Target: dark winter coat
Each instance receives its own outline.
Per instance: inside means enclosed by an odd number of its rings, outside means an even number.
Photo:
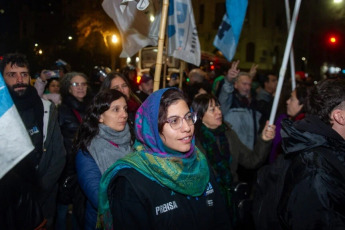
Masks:
[[[345,167],[345,141],[338,133],[315,116],[307,115],[305,119],[298,121],[293,124],[288,120],[284,120],[282,124],[282,146],[287,158],[292,158],[292,162],[287,172],[281,198],[278,207],[278,214],[284,229],[345,229],[345,179],[343,174],[320,153],[321,151],[332,156],[339,161],[340,165]]]
[[[225,123],[227,125],[227,129],[225,134],[227,138],[229,146],[230,156],[231,154],[232,160],[230,166],[231,173],[233,178],[233,182],[238,182],[238,177],[237,173],[238,165],[241,165],[248,169],[255,169],[264,163],[270,151],[272,141],[265,141],[260,137],[258,138],[253,150],[248,149],[240,140],[238,136],[235,131],[231,129],[231,124]],[[196,131],[196,146],[207,156],[209,161],[212,166],[218,163],[216,162],[212,162],[212,159],[209,159],[198,137],[198,136],[203,134],[201,134],[197,128]]]
[[[80,102],[74,97],[70,95],[70,96],[63,98],[62,104],[59,107],[59,122],[63,138],[64,146],[66,150],[66,164],[60,179],[60,184],[68,184],[68,186],[72,185],[77,183],[77,179],[75,165],[75,153],[72,152],[72,147],[74,138],[81,123],[82,118],[86,110],[87,102]],[[74,189],[68,189],[70,190],[59,191],[58,201],[64,204],[68,204],[72,203]]]
[[[113,217],[114,229],[187,229],[191,230],[218,229],[230,229],[230,224],[228,215],[225,208],[225,201],[217,186],[214,176],[210,173],[210,180],[204,193],[199,197],[191,197],[177,193],[149,179],[134,169],[121,169],[113,179],[108,188],[108,195],[111,212]]]

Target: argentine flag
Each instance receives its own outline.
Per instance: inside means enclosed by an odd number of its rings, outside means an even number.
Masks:
[[[239,40],[243,24],[245,17],[248,4],[248,0],[226,0],[226,13],[223,18],[223,20],[220,26],[217,34],[214,40],[213,44],[217,49],[221,51],[228,61],[231,61],[234,57]]]
[[[0,72],[0,139],[0,179],[13,167],[20,161],[29,153],[34,149],[31,140],[14,104],[6,86],[3,78]]]

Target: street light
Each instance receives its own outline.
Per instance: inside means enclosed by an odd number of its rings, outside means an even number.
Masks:
[[[116,46],[119,40],[116,34],[113,34],[111,38],[112,43],[113,43],[112,47],[110,47],[111,53],[111,69],[114,70],[115,70],[116,62]]]
[[[116,44],[118,41],[118,39],[116,35],[114,35],[116,34],[112,35],[112,43]]]
[[[342,0],[333,0],[334,3],[342,3]]]

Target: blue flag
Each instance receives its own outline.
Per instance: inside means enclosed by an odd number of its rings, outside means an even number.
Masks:
[[[23,123],[14,104],[6,86],[3,78],[0,72],[0,75],[0,137],[0,179],[15,165],[34,149],[31,140]]]
[[[247,0],[226,0],[226,13],[223,18],[223,19],[213,43],[215,47],[221,51],[228,61],[231,61],[235,54],[241,32],[244,20],[246,13],[248,2]]]

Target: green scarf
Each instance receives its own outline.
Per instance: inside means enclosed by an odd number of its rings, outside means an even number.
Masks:
[[[107,195],[107,189],[110,182],[118,171],[125,168],[133,168],[144,175],[148,178],[176,192],[191,196],[198,196],[202,195],[209,180],[209,169],[205,156],[196,147],[196,154],[194,154],[188,158],[167,157],[163,157],[159,154],[148,153],[144,151],[144,147],[140,142],[136,141],[134,147],[136,151],[119,160],[106,170],[102,177],[100,184],[99,196],[98,221],[102,215],[105,229],[111,229],[112,224],[109,206],[109,201]]]
[[[199,137],[202,147],[206,150],[206,155],[212,167],[216,173],[216,178],[219,185],[223,194],[227,196],[227,190],[231,187],[232,181],[232,177],[231,173],[230,166],[232,159],[230,152],[229,145],[227,138],[225,133],[228,128],[224,123],[216,129],[211,129],[207,128],[203,123],[201,126],[201,134]]]

